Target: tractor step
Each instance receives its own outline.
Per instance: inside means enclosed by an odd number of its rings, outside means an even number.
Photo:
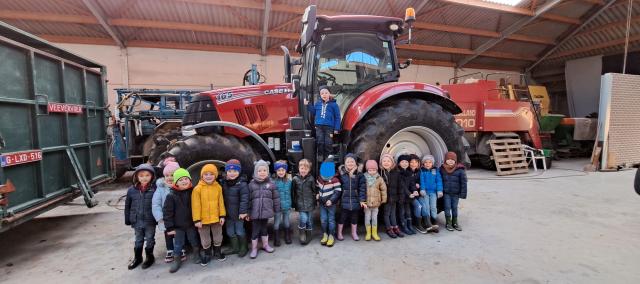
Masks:
[[[521,141],[519,138],[512,138],[509,136],[504,137],[506,138],[490,140],[488,142],[490,146],[496,166],[498,176],[510,175],[528,173],[528,165]]]

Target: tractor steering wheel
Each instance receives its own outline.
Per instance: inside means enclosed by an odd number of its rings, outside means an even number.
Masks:
[[[318,72],[318,78],[321,79],[326,80],[324,81],[329,81],[333,83],[333,85],[336,85],[336,77],[333,75],[329,73],[325,72]],[[322,75],[324,76],[319,76]]]

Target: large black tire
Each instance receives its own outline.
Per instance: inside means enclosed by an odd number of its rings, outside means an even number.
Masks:
[[[218,160],[224,162],[230,159],[238,159],[242,165],[242,173],[250,177],[252,176],[254,162],[260,159],[260,156],[245,142],[232,135],[224,135],[213,133],[206,136],[196,135],[187,137],[182,140],[175,143],[164,153],[160,155],[159,160],[163,160],[168,157],[174,157],[181,167],[186,168],[200,161],[207,160]]]
[[[163,129],[153,135],[152,138],[153,144],[148,154],[148,162],[152,164],[152,165],[156,165],[160,162],[159,157],[174,143],[178,141],[182,134],[180,128],[176,128],[172,129]]]
[[[634,184],[634,186],[636,193],[640,195],[640,166],[636,172]]]
[[[481,168],[493,171],[496,171],[496,166],[495,162],[491,157],[491,156],[479,154],[474,157],[474,160],[479,164]]]
[[[352,134],[353,138],[348,146],[348,150],[354,153],[363,160],[372,159],[378,161],[381,152],[387,142],[395,133],[405,128],[412,126],[424,126],[436,132],[442,139],[446,145],[449,151],[456,152],[459,161],[463,161],[466,154],[463,139],[464,130],[455,121],[453,114],[445,110],[438,104],[418,99],[411,98],[391,101],[373,110],[365,116],[362,121],[358,123]]]

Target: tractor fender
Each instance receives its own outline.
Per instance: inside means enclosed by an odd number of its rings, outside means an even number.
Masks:
[[[345,112],[342,126],[344,130],[351,131],[359,121],[363,119],[367,113],[377,105],[387,100],[403,97],[418,98],[438,104],[448,111],[455,115],[462,112],[460,107],[446,96],[445,91],[438,87],[424,83],[410,82],[394,83],[387,83],[376,86],[366,91],[353,101]]]

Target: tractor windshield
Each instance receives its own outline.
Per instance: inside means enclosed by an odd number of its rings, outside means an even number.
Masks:
[[[373,33],[339,33],[322,35],[321,41],[318,47],[317,60],[317,86],[328,85],[330,92],[336,96],[336,100],[343,114],[351,102],[364,91],[389,79],[388,74],[394,71],[394,65],[392,54],[392,42],[383,40]]]

